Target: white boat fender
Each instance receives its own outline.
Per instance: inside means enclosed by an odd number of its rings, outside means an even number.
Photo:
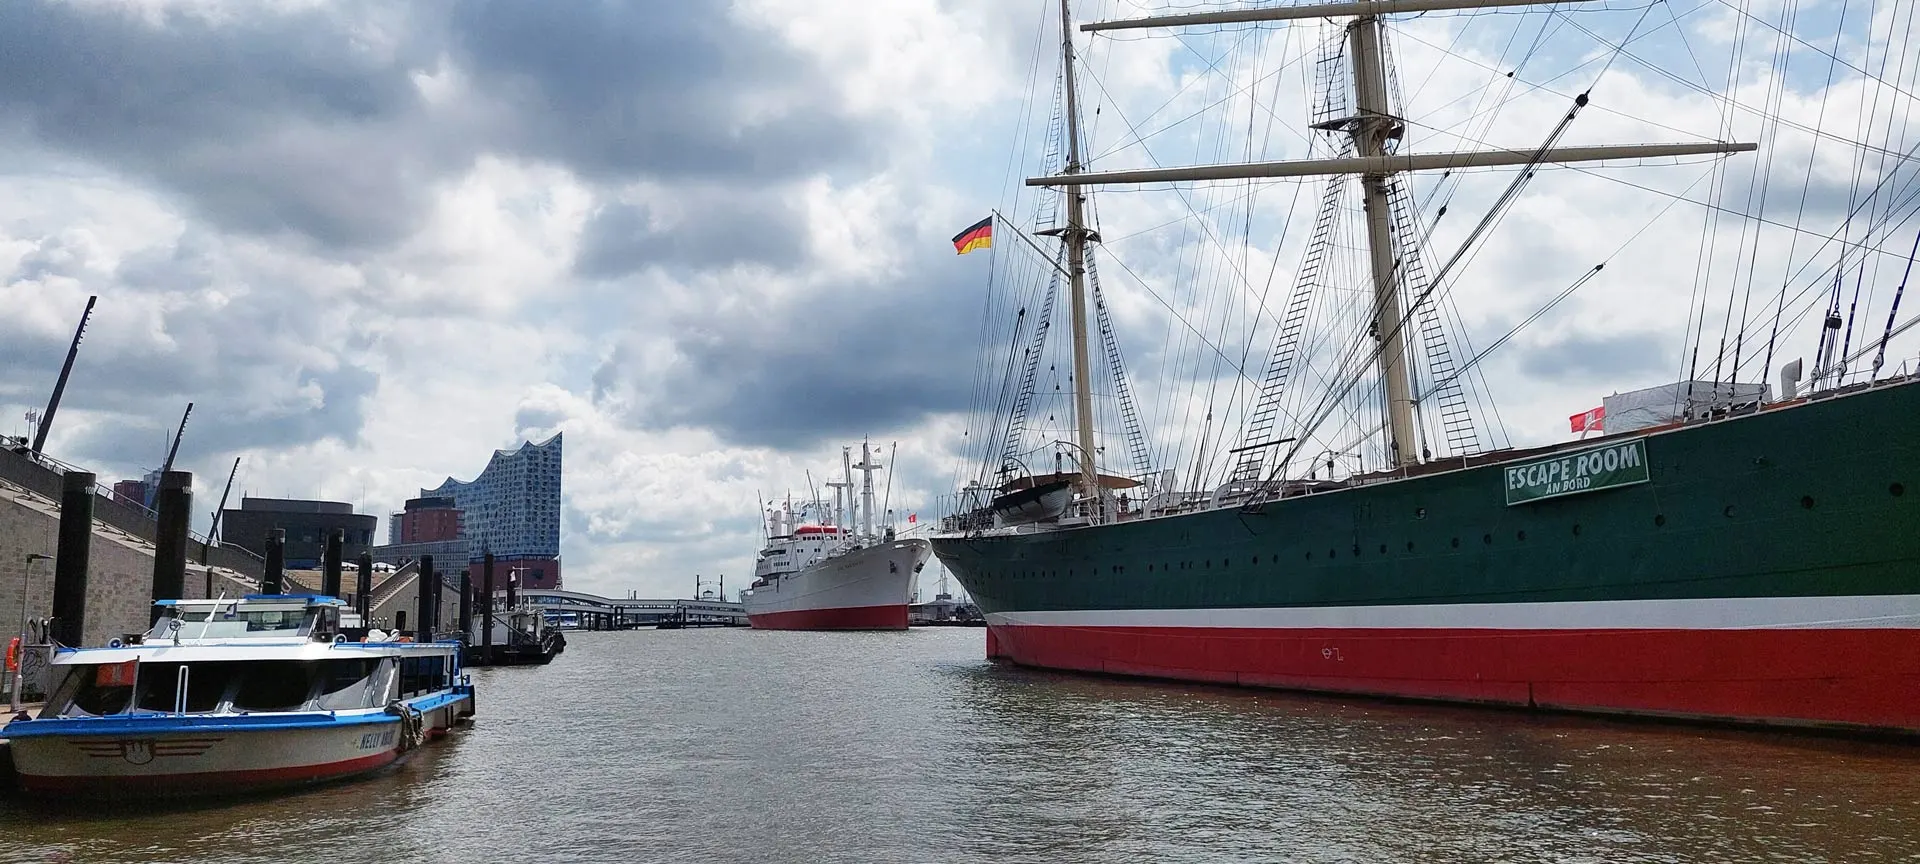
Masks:
[[[334,644],[342,644],[346,642],[348,637],[343,633],[336,633],[333,640]]]

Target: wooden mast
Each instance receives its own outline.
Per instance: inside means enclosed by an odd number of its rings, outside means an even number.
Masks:
[[[1086,246],[1091,234],[1085,223],[1085,188],[1076,184],[1065,189],[1067,200],[1067,224],[1063,234],[1068,254],[1076,430],[1081,491],[1092,503],[1088,514],[1097,520],[1103,508],[1094,449],[1094,417],[1092,409],[1086,286]],[[1069,0],[1061,0],[1062,49],[1064,76],[1067,149],[1063,175],[1077,175],[1082,168]]]
[[[1067,169],[1058,176],[1026,179],[1027,186],[1062,186],[1069,196],[1069,248],[1074,265],[1076,361],[1084,358],[1080,269],[1084,241],[1075,243],[1080,201],[1086,187],[1105,184],[1202,181],[1359,173],[1365,193],[1370,260],[1374,283],[1373,334],[1378,343],[1378,363],[1385,390],[1392,467],[1418,462],[1400,295],[1387,193],[1388,175],[1398,172],[1754,151],[1756,145],[1718,142],[1557,148],[1528,151],[1496,150],[1430,154],[1398,154],[1388,146],[1403,137],[1404,121],[1392,115],[1388,100],[1380,15],[1390,13],[1547,4],[1566,0],[1365,0],[1353,2],[1173,15],[1086,24],[1081,29],[1088,32],[1352,16],[1357,16],[1349,31],[1358,112],[1342,124],[1355,143],[1358,156],[1338,159],[1284,161],[1093,173],[1080,171],[1072,117],[1071,65],[1068,74],[1070,153]],[[1085,388],[1084,367],[1076,363],[1076,385]],[[1083,425],[1083,442],[1090,437],[1090,427]],[[1062,39],[1071,60],[1071,40]]]

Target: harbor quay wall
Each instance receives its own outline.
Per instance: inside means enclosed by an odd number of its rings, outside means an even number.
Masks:
[[[38,462],[24,454],[0,448],[0,481],[11,483],[57,504],[62,494],[62,473]],[[153,513],[107,495],[94,495],[94,514],[96,521],[152,544],[156,536],[157,527]],[[264,562],[261,557],[239,546],[225,543],[204,547],[196,540],[188,543],[188,560],[234,571],[257,580],[264,574]],[[0,613],[0,622],[4,622],[5,616]]]
[[[54,569],[52,560],[35,561],[29,573],[27,554],[56,555],[59,518],[57,498],[49,499],[10,482],[0,481],[0,642],[20,634],[23,596],[27,617],[37,619],[51,615]],[[89,551],[87,601],[83,639],[88,646],[104,644],[110,638],[147,630],[152,602],[154,544],[96,518]],[[228,597],[258,591],[257,584],[216,567],[211,577],[215,596],[224,588]],[[209,576],[205,566],[189,563],[184,592],[188,599],[205,596]]]

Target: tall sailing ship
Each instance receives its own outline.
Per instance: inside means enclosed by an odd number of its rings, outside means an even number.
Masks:
[[[1862,62],[1836,34],[1816,44],[1728,5],[1738,32],[1777,47],[1772,79],[1715,103],[1760,118],[1758,141],[1567,147],[1559,141],[1593,101],[1581,91],[1539,146],[1417,153],[1403,146],[1422,120],[1400,97],[1394,35],[1424,14],[1549,5],[1528,0],[1388,0],[1200,11],[1081,25],[1093,34],[1179,33],[1183,50],[1209,37],[1239,44],[1319,20],[1326,38],[1291,62],[1312,66],[1311,159],[1089,172],[1071,12],[1060,0],[1061,64],[1048,170],[1024,184],[1061,190],[1039,208],[1034,232],[995,246],[996,291],[1024,272],[1038,288],[989,307],[1011,336],[1003,378],[987,383],[996,412],[969,433],[978,469],[931,543],[988,618],[988,655],[1034,667],[1318,691],[1790,726],[1920,733],[1920,501],[1904,493],[1920,481],[1920,372],[1886,353],[1915,320],[1895,324],[1908,273],[1920,170],[1903,116],[1913,103],[1909,49],[1890,43]],[[1446,333],[1458,269],[1544,168],[1602,161],[1705,166],[1709,220],[1746,218],[1737,254],[1702,241],[1701,268],[1746,279],[1747,301],[1728,291],[1724,324],[1697,276],[1680,382],[1615,397],[1572,422],[1603,434],[1549,446],[1505,447],[1475,421],[1487,354]],[[1091,188],[1248,181],[1229,190],[1250,211],[1256,182],[1316,177],[1305,198],[1320,198],[1285,307],[1248,303],[1271,342],[1268,362],[1241,368],[1237,439],[1216,426],[1213,398],[1156,400],[1206,421],[1186,424],[1180,472],[1157,466],[1117,348],[1118,328],[1089,252],[1102,238],[1092,215]],[[1784,129],[1859,160],[1840,227],[1802,228],[1789,203],[1765,209],[1766,148]],[[1786,116],[1780,103],[1791,50],[1860,79],[1862,143]],[[1641,8],[1611,11],[1633,28],[1610,42],[1581,21],[1595,3],[1566,2],[1513,29],[1515,43],[1579,29],[1600,44],[1575,70],[1592,81],[1664,23]],[[1426,260],[1456,185],[1467,175],[1508,182],[1441,267]],[[1043,356],[1057,288],[1065,285],[1072,339],[1065,423],[1042,417]],[[1820,339],[1809,375],[1798,359],[1782,365],[1777,393],[1766,385],[1801,298]],[[1285,64],[1240,63],[1260,77],[1224,88],[1250,138],[1283,123],[1247,104]],[[1477,142],[1510,88],[1542,88],[1509,59],[1462,139]],[[1787,271],[1754,289],[1764,230],[1792,229]],[[1167,330],[1232,369],[1234,347],[1192,323]],[[1520,325],[1524,328],[1588,281],[1615,282],[1637,262],[1622,256],[1602,279],[1596,265]],[[1205,241],[1222,248],[1257,222],[1220,227],[1183,196]],[[1876,40],[1899,41],[1898,20],[1852,18]],[[1258,287],[1253,254],[1223,264],[1251,294]],[[1106,414],[1109,447],[1096,441],[1095,390],[1119,406]],[[1461,31],[1515,21],[1515,14],[1459,18]],[[1803,215],[1814,168],[1794,166]],[[1128,230],[1144,231],[1161,216],[1136,207]],[[1204,58],[1184,72],[1235,65]],[[1571,225],[1602,213],[1558,212]],[[1033,469],[1051,448],[1053,471]]]
[[[817,499],[795,507],[791,501],[766,512],[766,542],[756,558],[755,580],[740,598],[752,628],[782,630],[907,630],[910,609],[919,573],[933,553],[927,539],[899,537],[890,525],[876,528],[873,472],[881,468],[865,442],[860,463],[852,464],[849,450],[843,450],[843,480],[826,484],[836,492],[831,511]],[[863,473],[859,503],[854,503],[852,471]]]

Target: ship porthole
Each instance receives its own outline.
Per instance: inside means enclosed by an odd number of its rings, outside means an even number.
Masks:
[[[1664,526],[1666,523],[1666,517],[1662,514],[1657,514],[1654,518],[1654,524],[1657,526]]]
[[[1810,496],[1803,496],[1800,501],[1801,505],[1805,509],[1813,509],[1815,505],[1814,499]]]
[[[1734,514],[1734,509],[1733,505],[1726,505],[1723,510],[1723,517],[1732,518]]]
[[[1516,536],[1518,541],[1526,541],[1526,533],[1523,529],[1522,531],[1518,531]]]
[[[1413,541],[1408,541],[1406,544],[1406,548],[1409,553],[1414,552],[1415,545]]]
[[[1484,534],[1483,537],[1483,543],[1486,545],[1491,545],[1493,541],[1492,534]]]
[[[1416,508],[1416,519],[1422,519],[1426,518],[1427,512],[1425,507]]]
[[[1387,544],[1381,544],[1379,548],[1381,554],[1386,554],[1388,550]]]
[[[1580,524],[1576,523],[1572,526],[1572,535],[1578,536],[1581,534],[1582,528]]]
[[[1458,548],[1460,544],[1459,538],[1454,536],[1451,540],[1451,548]]]
[[[1894,483],[1889,486],[1889,493],[1894,496],[1898,497],[1904,494],[1904,486],[1899,483]]]

